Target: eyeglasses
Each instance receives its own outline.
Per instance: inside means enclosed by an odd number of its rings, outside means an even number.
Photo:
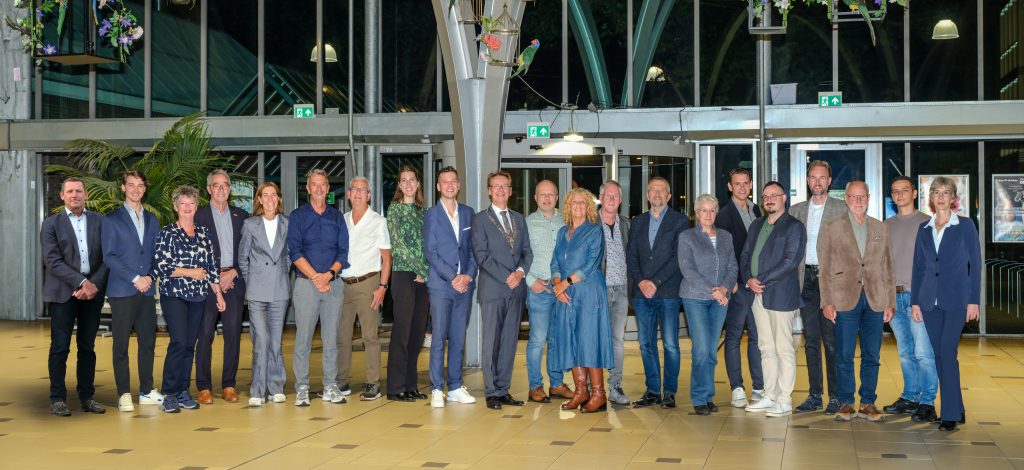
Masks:
[[[510,185],[490,185],[489,188],[497,190],[508,190],[512,189]]]
[[[771,201],[784,196],[784,194],[765,194],[761,196],[762,201]]]
[[[358,187],[352,187],[347,190],[351,193],[367,193],[370,191],[366,188]]]
[[[221,183],[215,183],[210,185],[213,189],[224,190],[229,189],[230,185],[229,184]]]
[[[847,194],[846,197],[851,200],[854,201],[864,201],[868,200],[869,196],[865,195],[853,195]]]
[[[952,192],[948,190],[933,190],[929,192],[932,197],[939,197],[948,198],[953,196]]]

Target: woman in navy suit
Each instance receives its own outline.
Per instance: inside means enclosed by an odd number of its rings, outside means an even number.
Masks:
[[[979,235],[970,218],[957,218],[957,184],[952,178],[938,177],[931,183],[929,202],[933,212],[931,219],[919,228],[915,248],[911,292],[912,318],[918,322],[924,321],[935,355],[942,404],[939,430],[955,431],[958,423],[966,423],[960,383],[960,374],[957,352],[960,336],[966,322],[976,320],[979,316],[981,265]]]

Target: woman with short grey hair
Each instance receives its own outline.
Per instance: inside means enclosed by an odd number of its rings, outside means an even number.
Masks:
[[[697,225],[681,233],[678,242],[678,261],[683,278],[679,289],[686,316],[687,327],[692,343],[692,359],[690,396],[696,415],[706,416],[719,410],[713,401],[715,389],[714,373],[717,362],[717,341],[723,328],[729,299],[738,271],[731,234],[714,226],[718,208],[718,200],[708,193],[698,196],[696,204]]]

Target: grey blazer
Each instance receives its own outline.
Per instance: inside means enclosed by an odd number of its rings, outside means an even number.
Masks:
[[[712,244],[710,237],[698,226],[684,231],[680,234],[678,244],[678,261],[683,278],[681,282],[679,296],[685,299],[709,300],[712,288],[722,286],[730,293],[737,277],[738,265],[734,251],[731,234],[723,228],[716,229],[716,243]]]
[[[270,246],[265,227],[263,216],[254,216],[245,220],[242,225],[237,262],[241,274],[247,284],[246,297],[247,301],[271,302],[289,299],[289,270],[291,266],[287,247],[288,219],[285,215],[277,214],[278,226],[274,245]]]
[[[818,233],[820,241],[821,229],[827,222],[847,215],[849,209],[846,203],[839,199],[831,197],[827,197]],[[794,205],[789,209],[788,213],[805,225],[806,230],[809,207],[809,200]],[[801,257],[798,274],[799,276],[799,284],[801,293],[804,285],[804,276],[806,251]]]
[[[527,289],[525,279],[514,289],[510,290],[504,280],[514,271],[520,268],[526,273],[530,270],[533,258],[525,216],[509,209],[510,221],[514,228],[514,234],[511,245],[498,225],[498,221],[491,207],[488,207],[474,215],[471,220],[472,248],[478,266],[477,297],[480,302],[503,299],[518,296],[525,298]]]

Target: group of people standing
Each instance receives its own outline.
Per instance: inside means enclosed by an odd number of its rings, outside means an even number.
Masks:
[[[734,406],[776,417],[791,414],[797,362],[791,335],[798,316],[804,328],[810,394],[795,412],[822,410],[842,420],[883,418],[875,403],[883,321],[893,323],[905,382],[903,395],[884,412],[913,414],[914,421],[941,421],[940,429],[951,430],[964,421],[956,350],[963,323],[977,318],[980,291],[978,234],[969,220],[955,216],[956,183],[940,177],[931,184],[931,218],[913,209],[916,191],[910,178],[896,177],[890,189],[900,213],[883,223],[867,215],[869,188],[860,180],[847,185],[845,202],[828,196],[832,169],[822,160],[808,165],[809,199],[786,210],[786,188],[769,181],[760,191],[764,215],[751,200],[751,172],[740,167],[729,173],[730,200],[723,206],[710,194],[696,198],[696,226],[668,205],[672,189],[664,178],[652,177],[646,189],[650,210],[630,220],[618,213],[623,191],[616,181],[605,182],[597,196],[579,187],[569,192],[558,210],[558,186],[545,179],[534,186],[537,211],[527,216],[509,209],[512,175],[497,170],[486,177],[490,206],[479,212],[457,201],[460,185],[457,170],[446,166],[437,175],[438,204],[426,209],[418,170],[403,166],[386,218],[370,209],[370,182],[359,176],[350,181],[346,194],[353,210],[344,214],[327,204],[328,176],[316,168],[307,174],[308,203],[284,216],[279,186],[268,182],[257,187],[252,217],[227,204],[232,187],[227,172],[213,171],[206,182],[211,204],[198,208],[199,191],[184,185],[172,194],[177,221],[160,230],[154,215],[142,207],[146,177],[130,170],[121,178],[124,206],[106,217],[83,209],[87,196],[83,182],[70,177],[61,186],[65,209],[44,221],[41,237],[47,270],[43,299],[52,304],[51,413],[70,416],[63,380],[72,327],[78,321],[78,393],[84,411],[102,413],[105,409],[93,399],[94,339],[104,295],[109,298],[113,320],[115,378],[121,411],[134,410],[127,353],[131,331],[138,335],[139,404],[160,404],[167,413],[213,403],[210,354],[218,317],[224,326],[223,400],[239,401],[235,387],[243,304],[248,303],[253,351],[249,406],[285,401],[286,374],[280,339],[289,303],[294,306],[296,330],[293,366],[297,407],[310,405],[309,360],[317,323],[323,345],[323,401],[347,402],[354,323],[358,317],[368,367],[361,400],[381,398],[379,311],[388,288],[393,290],[394,318],[387,367],[387,399],[407,402],[429,398],[431,407],[477,402],[461,379],[466,335],[474,289],[481,312],[484,388],[487,408],[524,405],[510,391],[523,304],[529,312],[530,334],[526,349],[530,402],[550,403],[552,396],[565,399],[560,408],[588,413],[631,403],[622,388],[623,342],[629,305],[635,310],[646,390],[632,406],[675,408],[680,367],[679,312],[683,306],[692,346],[690,400],[697,416],[714,413],[717,342],[725,328],[725,357]],[[152,369],[156,320],[154,295],[157,288],[170,336],[161,391],[153,388]],[[430,396],[418,390],[416,364],[430,317],[432,335],[429,364]],[[753,386],[749,401],[743,381],[739,341],[748,332],[748,365]],[[859,336],[861,351],[859,407],[855,407],[854,351]],[[939,387],[945,403],[939,420],[933,405]],[[823,400],[822,348],[830,400]],[[198,399],[189,391],[194,361]]]

